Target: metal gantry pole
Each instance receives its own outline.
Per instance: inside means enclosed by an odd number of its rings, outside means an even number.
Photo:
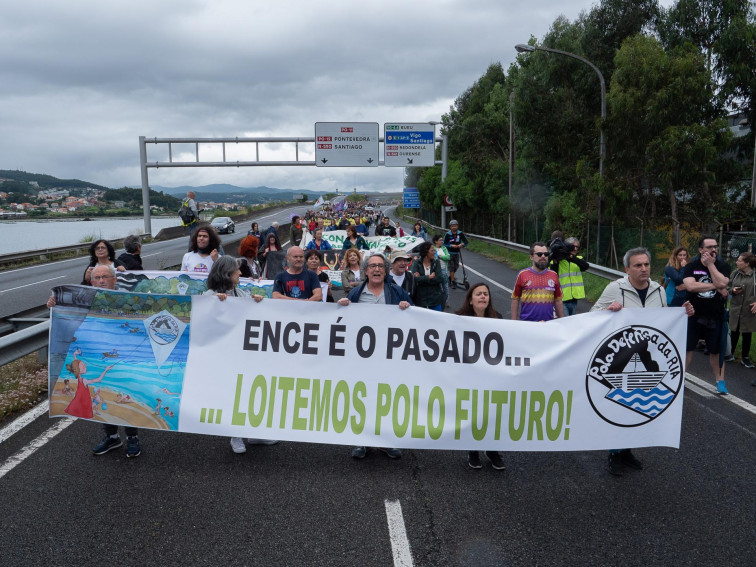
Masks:
[[[149,187],[147,163],[147,156],[145,136],[139,136],[140,166],[144,217],[144,228],[145,234],[152,234],[151,225],[151,213],[150,206]]]
[[[515,95],[513,91],[510,95],[510,113],[509,152],[509,169],[508,206],[508,233],[507,240],[511,242],[512,238],[512,196],[513,178],[514,156],[514,138],[513,115],[513,107]]]
[[[443,184],[447,176],[448,170],[448,151],[447,136],[445,133],[442,137],[442,162],[441,183]],[[442,229],[446,229],[446,213],[445,204],[442,204],[441,211],[441,225]]]
[[[751,206],[756,208],[756,131],[751,124],[751,130],[754,135],[754,155],[752,175],[752,185]]]

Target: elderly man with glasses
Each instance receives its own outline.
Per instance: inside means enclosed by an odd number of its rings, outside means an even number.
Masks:
[[[108,289],[113,290],[116,286],[116,269],[111,265],[105,265],[101,264],[94,267],[91,273],[91,285],[96,288]],[[101,442],[91,450],[96,455],[101,455],[122,446],[123,442],[118,433],[118,426],[114,424],[104,423],[103,426],[105,436]],[[138,428],[131,426],[124,427],[127,440],[127,445],[126,454],[127,458],[133,458],[138,457],[141,453],[141,447],[138,436]],[[51,296],[46,304],[48,308],[53,308],[56,304],[54,296]],[[82,385],[78,387],[88,388],[88,385]],[[87,366],[83,366],[85,372]]]
[[[359,303],[397,305],[402,311],[413,305],[412,301],[407,292],[387,278],[390,266],[386,257],[381,254],[373,254],[364,260],[361,267],[364,281],[361,285],[354,288],[346,298],[342,298],[338,301],[338,305],[347,306],[353,302]],[[402,454],[401,448],[378,448],[393,459],[400,458]],[[361,446],[353,448],[351,456],[357,459],[366,457],[367,447]]]
[[[564,309],[562,299],[562,293],[557,272],[547,269],[549,258],[548,248],[544,242],[535,242],[530,247],[530,258],[532,262],[532,266],[519,272],[516,279],[511,302],[511,320],[518,320],[518,315],[521,320],[538,322],[547,321],[564,316]]]

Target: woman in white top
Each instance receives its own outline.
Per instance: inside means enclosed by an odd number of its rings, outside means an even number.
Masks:
[[[195,231],[191,238],[190,245],[190,251],[185,254],[182,260],[181,271],[203,273],[209,274],[214,263],[219,257],[218,251],[221,246],[220,238],[212,227],[201,227]]]

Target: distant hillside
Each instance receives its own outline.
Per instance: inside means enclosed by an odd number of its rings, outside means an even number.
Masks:
[[[293,200],[294,194],[303,194],[310,198],[315,199],[325,193],[302,189],[280,189],[263,186],[245,188],[227,184],[214,184],[194,187],[190,186],[171,187],[151,186],[151,188],[181,198],[189,191],[194,191],[198,200],[210,200],[222,202],[238,202],[243,204],[262,203],[281,200],[288,201]]]
[[[55,187],[66,189],[91,188],[101,190],[106,190],[110,188],[78,179],[60,179],[50,175],[30,173],[24,171],[14,170],[0,170],[0,178],[27,183],[36,181],[40,189],[49,189]]]

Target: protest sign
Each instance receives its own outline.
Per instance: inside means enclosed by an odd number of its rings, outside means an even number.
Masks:
[[[97,412],[89,419],[204,434],[338,444],[431,449],[553,451],[650,446],[679,446],[686,318],[681,308],[629,310],[585,314],[544,323],[464,317],[417,308],[353,304],[348,306],[267,300],[257,303],[233,296],[222,302],[213,296],[166,297],[100,291],[76,308],[54,308],[51,338],[51,415],[71,415],[66,409],[81,388],[99,388],[88,395]],[[158,366],[150,333],[155,312],[162,316],[158,338],[177,344]],[[122,316],[125,304],[141,305],[139,316]],[[83,360],[89,368],[82,372],[72,361]],[[128,416],[121,407],[137,403]],[[77,392],[71,393],[73,379],[77,380]]]

